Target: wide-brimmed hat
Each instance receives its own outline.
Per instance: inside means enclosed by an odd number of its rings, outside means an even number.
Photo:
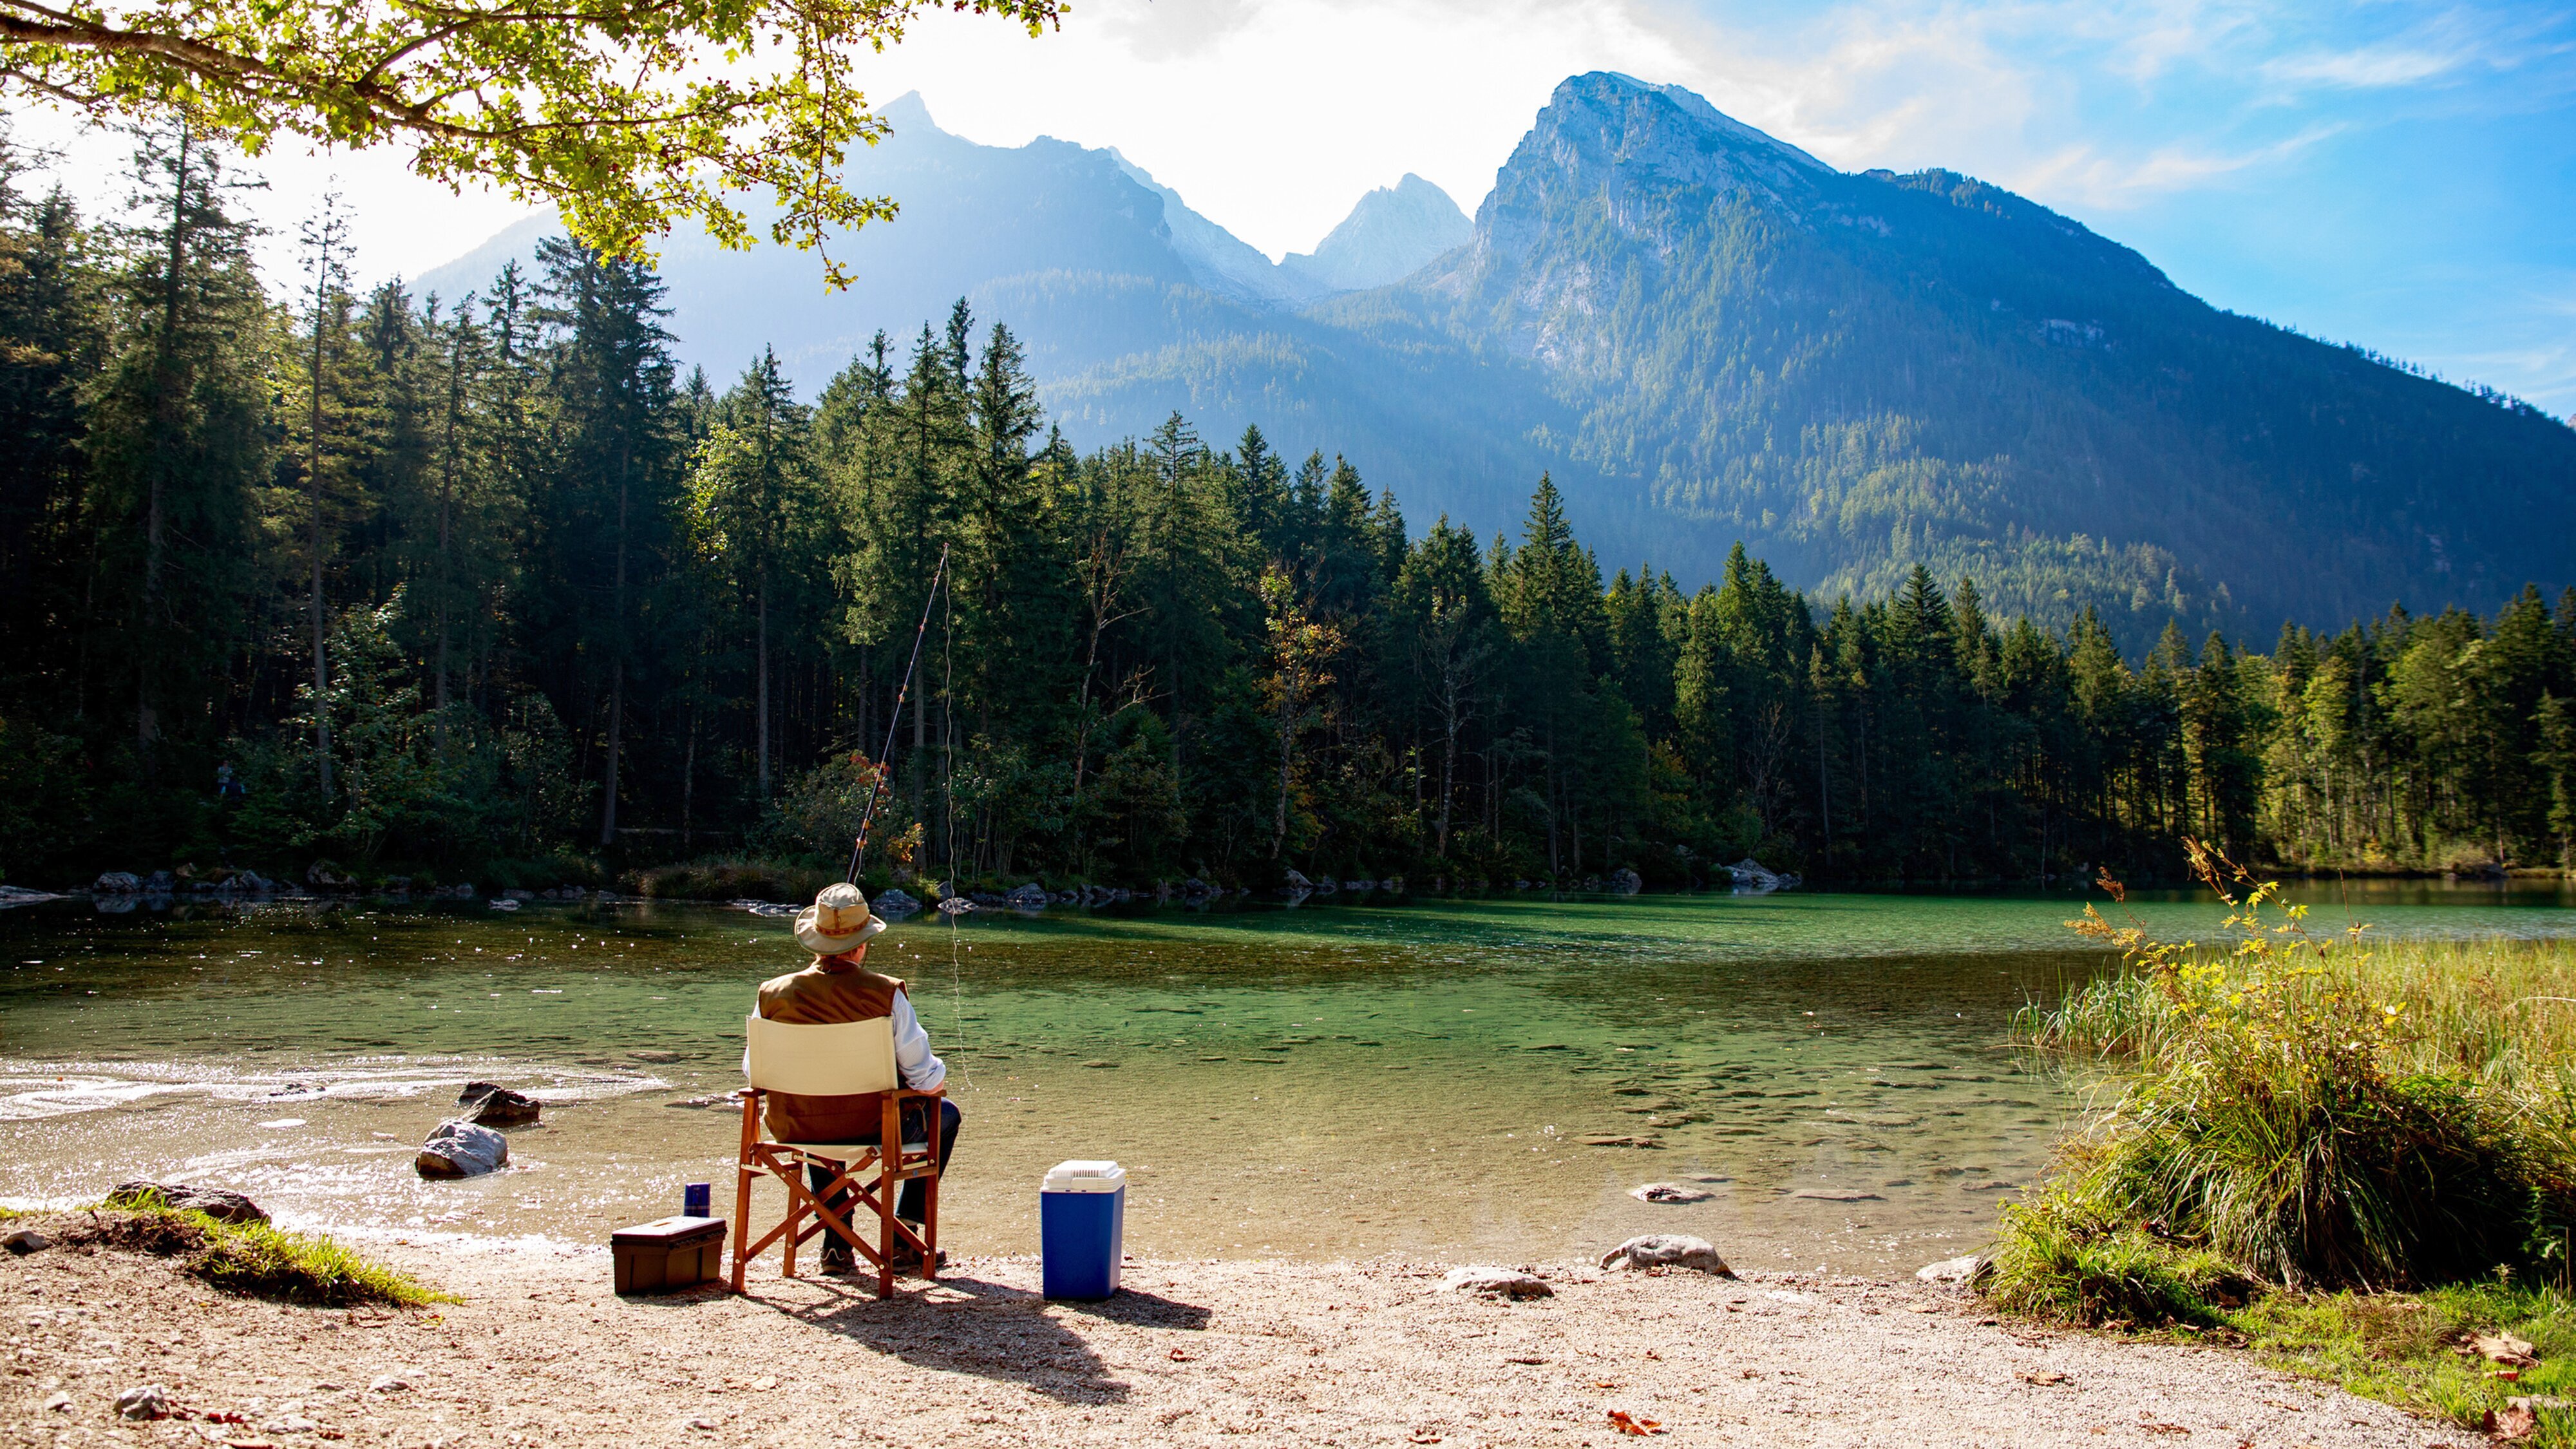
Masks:
[[[794,933],[799,943],[820,956],[841,955],[881,933],[888,923],[872,915],[864,895],[852,884],[837,883],[820,890],[813,904],[795,917]]]

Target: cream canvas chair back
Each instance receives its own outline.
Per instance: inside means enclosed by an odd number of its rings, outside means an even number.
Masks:
[[[890,1018],[831,1024],[795,1024],[775,1022],[754,1015],[747,1018],[747,1073],[753,1089],[808,1095],[847,1095],[896,1090],[899,1082]]]

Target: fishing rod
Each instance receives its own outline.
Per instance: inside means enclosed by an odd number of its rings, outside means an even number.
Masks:
[[[895,736],[919,659],[932,607],[939,596],[949,556],[949,544],[943,543],[933,580],[925,598],[921,619],[917,625],[915,643],[900,685],[883,748],[875,762],[876,770],[844,882],[855,884],[865,845],[882,788]]]

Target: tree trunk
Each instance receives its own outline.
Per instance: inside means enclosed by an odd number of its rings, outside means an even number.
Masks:
[[[605,766],[605,785],[600,843],[603,848],[615,845],[621,755],[623,686],[627,647],[626,596],[630,499],[630,456],[627,441],[621,437],[619,450],[617,543],[615,551],[612,684]]]
[[[324,596],[322,492],[323,395],[327,334],[325,314],[331,270],[326,208],[326,228],[320,239],[322,254],[316,273],[307,473],[308,493],[310,573],[309,615],[312,641],[313,691],[319,785],[325,802],[332,796],[332,761],[327,689],[326,626]]]
[[[756,773],[760,794],[765,801],[771,794],[771,725],[768,632],[768,581],[764,573],[757,587],[756,700]]]

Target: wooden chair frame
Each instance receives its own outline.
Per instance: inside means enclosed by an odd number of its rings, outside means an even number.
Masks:
[[[744,1089],[730,1288],[743,1293],[748,1265],[773,1243],[782,1241],[782,1275],[795,1278],[799,1245],[826,1231],[843,1240],[876,1268],[878,1298],[893,1297],[896,1252],[907,1245],[919,1254],[923,1279],[935,1280],[938,1267],[939,1144],[944,1090],[884,1092],[879,1144],[795,1144],[764,1140],[761,1127],[764,1090]],[[748,1241],[753,1182],[762,1175],[774,1177],[785,1187],[789,1206],[784,1220],[754,1242]],[[925,1178],[922,1227],[917,1233],[894,1214],[900,1183]],[[916,1152],[902,1137],[902,1107],[915,1100],[928,1104],[926,1139]],[[878,1219],[878,1242],[871,1244],[828,1203],[843,1190],[850,1191],[849,1218],[871,1210]],[[833,1171],[833,1181],[818,1195],[810,1188],[803,1168],[811,1161]]]

